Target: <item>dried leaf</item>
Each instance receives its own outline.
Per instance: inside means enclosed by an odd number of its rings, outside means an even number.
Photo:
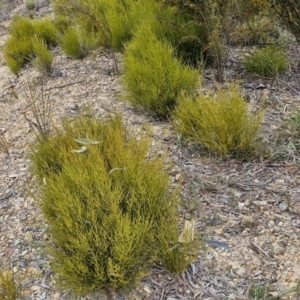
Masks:
[[[85,151],[86,151],[86,147],[82,146],[84,147],[82,147],[78,150],[72,150],[72,151],[77,153],[81,153]]]
[[[74,139],[77,143],[84,144],[84,145],[93,144],[99,144],[99,141],[92,140],[84,138],[80,138],[78,139]]]
[[[190,220],[192,221],[186,220],[185,221],[183,230],[178,238],[178,242],[181,243],[189,243],[193,241],[194,239],[194,232],[195,220]]]

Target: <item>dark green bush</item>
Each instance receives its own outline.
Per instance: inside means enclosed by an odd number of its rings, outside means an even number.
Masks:
[[[127,91],[127,98],[133,105],[142,107],[147,110],[159,116],[167,116],[176,104],[177,98],[183,92],[192,94],[199,83],[200,77],[197,71],[181,64],[179,60],[175,58],[174,50],[170,44],[157,38],[149,24],[144,24],[135,35],[134,39],[126,46],[124,59],[126,70],[123,77],[123,81]]]
[[[124,126],[120,117],[109,118],[105,121],[84,117],[80,117],[71,123],[67,120],[61,129],[46,140],[39,139],[32,154],[33,170],[41,185],[41,207],[45,217],[50,226],[52,265],[59,277],[60,284],[64,287],[73,289],[75,294],[81,295],[100,290],[127,290],[146,274],[153,261],[162,262],[170,272],[182,272],[198,249],[194,246],[199,245],[197,240],[186,243],[178,243],[179,232],[177,214],[177,193],[171,194],[167,176],[162,170],[162,159],[149,151],[149,139],[143,133],[138,139],[132,136]]]

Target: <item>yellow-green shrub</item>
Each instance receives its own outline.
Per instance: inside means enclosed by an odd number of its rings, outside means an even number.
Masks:
[[[127,92],[127,98],[133,105],[142,107],[147,110],[159,116],[164,116],[168,115],[175,105],[178,97],[182,92],[189,93],[193,93],[200,79],[199,73],[187,66],[182,65],[179,60],[174,57],[174,50],[170,44],[157,38],[148,24],[144,24],[136,33],[134,39],[126,45],[125,50],[124,61],[126,69],[123,77],[123,81]]]
[[[5,60],[7,65],[13,73],[17,75],[26,62],[29,62],[33,57],[34,53],[32,43],[32,38],[24,37],[20,38],[13,36],[11,36],[6,42],[4,53]]]
[[[156,14],[160,11],[161,6],[158,2],[151,0],[136,0],[138,1],[125,0],[121,1],[117,0],[89,0],[80,2],[76,1],[58,0],[54,0],[54,6],[59,14],[63,13],[64,15],[68,10],[74,23],[79,25],[88,32],[98,33],[98,37],[103,46],[108,46],[118,50],[123,50],[124,43],[130,40],[135,30],[145,21],[155,18]]]
[[[102,121],[93,118],[81,117],[71,122],[65,121],[62,128],[46,140],[39,139],[32,154],[33,170],[41,185],[41,207],[45,217],[50,226],[50,234],[52,241],[49,248],[53,258],[52,264],[59,277],[60,284],[64,287],[73,289],[75,294],[81,295],[100,290],[125,290],[130,288],[145,275],[153,261],[165,262],[170,271],[181,272],[193,258],[198,242],[190,242],[189,253],[187,245],[180,245],[177,241],[179,234],[177,215],[177,193],[171,194],[167,175],[163,172],[161,159],[149,151],[149,139],[143,133],[137,140],[123,125],[119,116]],[[171,243],[175,241],[178,246]],[[175,261],[172,265],[171,260]]]
[[[53,53],[48,49],[46,44],[44,40],[36,40],[33,46],[34,51],[35,55],[33,62],[34,67],[40,72],[43,73],[47,73],[51,71],[52,69],[52,65],[54,57]]]
[[[5,271],[0,269],[0,299],[3,300],[21,300],[21,288],[20,284],[15,278],[14,274],[10,271]]]
[[[60,41],[62,50],[68,55],[72,57],[80,59],[85,57],[91,50],[96,48],[97,44],[97,42],[96,37],[83,29],[79,29],[74,27],[70,27],[61,37]]]
[[[57,32],[54,26],[50,20],[46,18],[38,20],[27,18],[22,17],[18,16],[19,17],[14,18],[12,22],[9,30],[10,36],[6,42],[5,46],[4,55],[8,66],[14,74],[18,74],[20,69],[26,62],[30,61],[36,57],[35,49],[37,49],[34,44],[38,43],[40,45],[42,41],[47,47],[51,47],[56,45],[58,40]],[[44,50],[43,52],[46,56],[46,53],[49,61],[51,55],[47,50],[47,54]],[[41,47],[38,47],[38,48],[41,53]]]
[[[186,137],[198,143],[207,149],[221,156],[232,155],[237,157],[246,158],[255,154],[259,148],[258,135],[261,124],[262,114],[250,115],[248,112],[246,103],[242,97],[238,88],[231,85],[228,91],[218,88],[216,92],[212,92],[207,95],[202,94],[198,98],[194,99],[190,97],[183,97],[179,102],[174,112],[173,116],[175,120],[174,124],[177,131]]]

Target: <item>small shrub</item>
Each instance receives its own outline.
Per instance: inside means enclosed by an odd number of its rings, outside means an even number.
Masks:
[[[75,294],[82,295],[96,291],[126,290],[134,286],[137,280],[144,276],[153,262],[180,261],[171,271],[181,272],[193,258],[194,245],[199,245],[198,241],[190,242],[189,253],[186,245],[180,245],[177,240],[179,235],[177,212],[177,193],[171,194],[168,182],[168,177],[162,170],[162,159],[149,152],[149,140],[146,135],[140,136],[138,140],[125,128],[120,117],[116,116],[103,121],[94,118],[80,117],[70,122],[66,120],[61,128],[46,140],[39,139],[32,155],[34,173],[41,184],[42,211],[49,225],[52,238],[50,249],[53,258],[52,265],[58,276],[58,280],[63,287],[72,288]]]
[[[42,49],[40,45],[44,42],[45,46],[51,47],[56,45],[58,40],[58,33],[50,19],[33,20],[29,18],[17,17],[13,20],[9,30],[10,36],[6,42],[4,54],[8,66],[14,74],[18,75],[19,71],[25,63],[30,61],[35,58],[35,51],[37,50],[41,53]],[[41,61],[43,60],[44,68],[47,60],[51,59],[51,54],[43,50],[44,58],[38,57],[38,65],[41,65]]]
[[[32,38],[24,37],[20,38],[13,36],[11,36],[6,42],[4,53],[5,59],[8,66],[13,73],[17,75],[22,67],[33,58],[34,54],[32,42]]]
[[[42,40],[36,40],[36,41],[33,46],[35,57],[33,61],[33,65],[39,72],[43,73],[47,73],[51,72],[52,68],[52,65],[54,57],[53,53],[49,50],[48,49],[46,43]]]
[[[25,5],[26,7],[26,9],[30,10],[34,10],[36,6],[36,2],[33,0],[27,0]]]
[[[196,99],[189,97],[182,98],[179,102],[174,112],[173,116],[175,120],[175,127],[179,133],[198,143],[207,149],[221,156],[231,155],[241,158],[246,158],[255,154],[259,148],[258,135],[261,123],[262,115],[260,114],[254,116],[248,114],[246,103],[239,92],[238,88],[232,86],[226,91],[218,88],[216,93],[211,93],[207,95],[202,95]]]
[[[63,35],[69,28],[71,26],[70,19],[69,17],[62,15],[56,15],[54,20],[53,22],[56,29],[58,31],[59,35]]]
[[[175,105],[178,97],[182,92],[193,93],[199,81],[200,77],[197,71],[181,64],[174,56],[174,50],[169,43],[165,42],[159,40],[152,31],[150,26],[146,23],[135,35],[134,39],[126,46],[125,51],[125,58],[124,58],[126,70],[123,77],[123,81],[127,90],[127,97],[133,105],[142,107],[147,110],[159,116],[164,116],[168,115]]]
[[[73,27],[70,27],[61,38],[61,46],[63,51],[68,55],[75,58],[81,59],[85,57],[89,52],[90,50],[95,48],[97,44],[95,38],[87,32],[83,30],[79,30]]]
[[[34,33],[36,38],[41,39],[45,41],[48,47],[53,47],[57,45],[58,43],[58,33],[53,23],[53,21],[48,18],[43,18],[41,19],[36,19],[32,20],[32,22],[35,33]]]
[[[10,271],[5,271],[0,269],[0,299],[3,300],[20,300],[22,299],[21,292],[21,287],[20,283],[16,280],[12,272]]]
[[[273,77],[286,71],[288,67],[288,62],[286,56],[282,50],[273,45],[272,45],[264,48],[265,49],[260,50],[245,60],[244,65],[248,72],[255,73],[262,76]]]
[[[20,16],[16,16],[15,19],[14,17],[9,28],[9,32],[11,36],[13,36],[17,38],[21,38],[30,37],[34,36],[35,32],[33,25],[32,19],[31,19],[27,17],[25,18]]]

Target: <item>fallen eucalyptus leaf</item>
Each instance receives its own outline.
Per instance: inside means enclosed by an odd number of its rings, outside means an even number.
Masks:
[[[81,153],[85,151],[86,151],[87,148],[83,146],[84,147],[82,147],[78,150],[72,150],[72,151],[77,153]]]
[[[178,238],[178,242],[181,243],[189,243],[193,241],[194,239],[194,232],[195,220],[190,220],[192,221],[186,220],[185,221],[183,230],[181,233]]]
[[[92,140],[84,138],[80,138],[78,139],[74,139],[77,143],[84,144],[84,145],[93,144],[99,144],[99,141]]]

